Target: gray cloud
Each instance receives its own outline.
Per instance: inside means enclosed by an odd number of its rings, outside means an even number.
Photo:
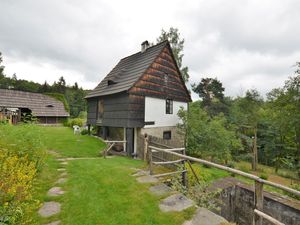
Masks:
[[[150,3],[136,0],[120,1],[115,0],[107,1],[90,0],[86,1],[57,0],[39,1],[30,0],[12,1],[0,0],[0,50],[4,56],[16,62],[29,63],[23,76],[30,80],[37,67],[42,69],[45,63],[49,64],[61,71],[68,71],[83,75],[83,84],[94,81],[94,87],[121,58],[139,50],[139,44],[146,39],[154,41],[159,34],[161,28],[167,29],[171,26],[178,27],[186,41],[184,62],[190,69],[191,83],[200,81],[202,77],[208,76],[217,77],[223,82],[226,89],[226,94],[237,95],[249,88],[256,88],[264,94],[273,88],[282,85],[284,80],[294,72],[293,64],[300,59],[300,42],[298,41],[300,34],[298,27],[300,23],[300,15],[297,11],[300,7],[300,2],[296,0],[279,1],[273,0],[235,0],[231,1],[219,0],[207,1],[203,0],[185,1],[181,0],[165,1],[154,0]],[[13,70],[13,65],[6,64],[8,69]],[[65,74],[53,74],[53,76],[60,76]],[[72,79],[71,74],[67,79]],[[46,74],[43,80],[47,79]]]

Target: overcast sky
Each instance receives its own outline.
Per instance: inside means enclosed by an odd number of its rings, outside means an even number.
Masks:
[[[300,0],[294,0],[153,0],[149,1],[133,0],[109,0],[105,1],[95,0],[20,0],[16,1],[0,0],[0,51],[3,55],[5,73],[9,76],[16,72],[18,78],[22,78],[42,83],[46,80],[51,83],[63,75],[68,84],[78,83],[85,88],[93,89],[121,58],[139,51],[141,42],[145,40],[154,41],[159,35],[162,28],[167,29],[172,26],[180,30],[181,36],[185,38],[184,64],[188,66],[190,71],[190,83],[198,82],[204,77],[217,77],[224,85],[226,94],[233,96],[240,95],[248,89],[255,88],[264,94],[273,88],[281,86],[288,77],[293,75],[295,62],[300,60]]]

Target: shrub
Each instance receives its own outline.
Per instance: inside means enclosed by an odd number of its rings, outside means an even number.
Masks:
[[[74,119],[68,119],[64,124],[64,126],[73,127],[75,125],[80,126],[78,127],[82,127],[84,123],[84,119],[76,118],[72,118]]]
[[[87,129],[83,129],[81,132],[81,135],[87,135],[88,134],[88,130]]]
[[[33,201],[31,193],[32,189],[33,181],[37,171],[35,163],[29,160],[27,156],[20,157],[16,155],[10,153],[6,150],[0,149],[0,178],[1,176],[0,185],[0,224],[21,224],[21,221],[28,219],[31,219],[25,216],[34,209],[37,202]]]
[[[31,219],[29,215],[32,215],[32,212],[36,210],[38,201],[33,198],[32,194],[33,190],[32,191],[33,182],[38,170],[42,168],[45,156],[45,149],[41,139],[41,134],[40,127],[30,124],[25,124],[14,126],[6,124],[6,125],[1,124],[0,127],[0,202],[0,224],[31,224]]]

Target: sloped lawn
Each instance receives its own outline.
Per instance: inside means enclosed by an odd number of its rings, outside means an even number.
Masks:
[[[60,214],[47,218],[40,218],[37,214],[33,215],[36,219],[37,224],[45,224],[57,220],[61,220],[61,225],[128,225],[167,225],[171,224],[180,225],[192,216],[194,209],[189,209],[180,213],[161,213],[158,206],[160,199],[152,194],[148,191],[149,185],[136,183],[135,177],[130,175],[135,172],[132,168],[144,167],[144,162],[127,158],[117,157],[105,159],[98,157],[99,151],[103,150],[106,145],[94,137],[74,135],[70,128],[60,127],[43,127],[42,131],[45,138],[45,143],[48,149],[57,152],[60,156],[48,156],[45,167],[41,172],[36,182],[36,194],[41,202],[54,200],[62,203],[62,210]],[[67,169],[68,179],[66,183],[61,185],[66,192],[62,197],[49,197],[45,194],[52,187],[59,176],[57,168],[64,167]],[[95,159],[79,159],[68,162],[68,165],[63,166],[54,158],[60,158],[63,157],[95,157]]]
[[[74,135],[72,129],[67,127],[42,127],[42,132],[44,136],[45,140],[44,140],[48,150],[52,150],[57,152],[63,157],[97,157],[100,151],[104,149],[105,143],[99,141],[99,139],[85,135]]]

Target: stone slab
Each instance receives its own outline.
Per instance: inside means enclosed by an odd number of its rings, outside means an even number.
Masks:
[[[194,204],[194,202],[193,201],[182,194],[174,194],[161,201],[159,207],[163,212],[176,211],[182,211],[193,206]]]
[[[59,164],[63,165],[67,165],[69,163],[66,161],[64,161]]]
[[[52,201],[50,202],[45,202],[41,208],[40,208],[38,212],[41,217],[49,217],[51,216],[59,213],[61,209],[61,204],[57,202]]]
[[[56,182],[56,184],[62,184],[66,182],[67,180],[67,178],[59,178]]]
[[[57,171],[66,171],[66,169],[64,168],[58,168]]]
[[[54,187],[50,189],[47,194],[49,196],[59,196],[65,193],[61,188],[62,187]]]
[[[65,158],[57,158],[57,161],[64,162],[68,160]]]
[[[58,225],[62,222],[59,220],[57,221],[55,221],[50,223],[44,224],[47,225]]]
[[[156,178],[152,176],[148,175],[146,176],[141,176],[136,178],[136,180],[140,183],[157,183],[159,180]]]
[[[149,188],[150,192],[154,194],[159,196],[167,194],[172,192],[172,189],[168,186],[165,184],[159,184],[154,186],[153,186]]]
[[[205,208],[198,208],[194,216],[191,221],[187,221],[182,225],[218,225],[222,223],[228,223],[228,221],[222,217],[212,212]]]
[[[66,177],[68,175],[67,172],[64,172],[60,174],[60,177]]]

